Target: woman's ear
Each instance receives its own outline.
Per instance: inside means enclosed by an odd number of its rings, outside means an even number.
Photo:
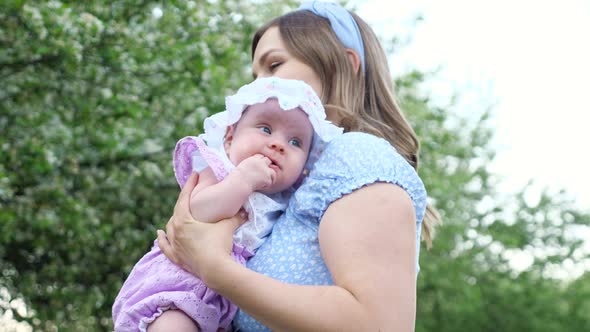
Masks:
[[[353,49],[349,48],[347,48],[346,51],[348,57],[353,67],[355,74],[358,74],[361,63],[361,61],[359,55]]]

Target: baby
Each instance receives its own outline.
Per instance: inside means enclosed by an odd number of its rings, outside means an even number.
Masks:
[[[181,188],[194,170],[199,173],[199,182],[191,193],[190,208],[194,219],[206,222],[215,222],[235,215],[243,207],[248,213],[248,220],[234,234],[233,258],[244,265],[270,232],[274,223],[286,208],[287,202],[296,185],[300,182],[305,169],[310,169],[326,143],[343,132],[328,121],[322,103],[311,87],[301,81],[270,77],[258,79],[239,89],[235,95],[226,98],[226,111],[208,117],[204,123],[205,133],[197,137],[185,137],[177,143],[174,155],[174,171]],[[161,252],[156,244],[135,266],[119,293],[113,307],[115,331],[145,331],[147,326],[170,309],[180,310],[183,314],[167,319],[167,328],[195,321],[201,331],[215,331],[228,328],[237,310],[236,306],[210,289],[199,279],[170,262]]]

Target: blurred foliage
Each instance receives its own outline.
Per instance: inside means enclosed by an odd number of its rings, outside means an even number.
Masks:
[[[115,295],[136,260],[144,254],[155,237],[155,230],[168,220],[179,189],[172,172],[171,159],[175,141],[185,135],[199,133],[204,115],[224,109],[224,96],[251,78],[249,63],[250,37],[264,17],[269,16],[280,6],[240,1],[152,1],[125,0],[108,2],[62,1],[3,1],[0,13],[0,210],[0,286],[7,288],[14,298],[24,298],[34,312],[18,318],[31,321],[38,329],[50,330],[55,325],[64,330],[111,330],[110,309]]]
[[[491,111],[483,107],[464,119],[451,111],[453,104],[445,108],[433,106],[429,96],[422,96],[420,87],[428,78],[426,73],[412,72],[396,81],[403,107],[422,140],[420,173],[426,185],[433,202],[441,214],[445,225],[438,228],[433,247],[430,251],[422,250],[420,262],[421,270],[418,277],[418,306],[416,331],[551,331],[586,330],[590,325],[590,316],[580,310],[590,306],[590,298],[587,292],[590,286],[587,272],[572,282],[573,275],[564,275],[565,270],[582,274],[590,265],[589,253],[577,231],[590,227],[590,215],[588,211],[581,211],[565,192],[551,193],[545,191],[537,194],[529,185],[512,196],[501,196],[495,189],[499,180],[487,170],[494,157],[494,152],[490,144],[494,129],[487,124]],[[573,287],[585,290],[576,293]]]
[[[11,0],[0,3],[0,272],[0,314],[10,311],[18,321],[28,321],[35,330],[111,330],[110,309],[116,293],[135,262],[147,251],[158,229],[168,220],[178,191],[171,169],[172,151],[177,138],[199,132],[204,116],[222,109],[225,96],[250,78],[249,53],[251,33],[265,20],[294,7],[293,1],[156,1],[122,0],[107,2]],[[493,133],[487,122],[489,111],[482,111],[478,118],[463,119],[449,111],[453,107],[438,107],[420,93],[420,86],[429,77],[415,71],[396,80],[403,107],[423,142],[420,172],[446,224],[438,230],[432,251],[423,250],[419,277],[417,331],[539,331],[590,330],[590,280],[587,273],[576,279],[557,278],[555,271],[587,262],[588,256],[576,235],[576,227],[589,226],[590,215],[576,208],[564,193],[544,194],[532,201],[527,187],[513,197],[502,197],[494,191],[497,181],[486,168],[495,155],[488,143]],[[522,271],[515,270],[510,259],[519,253],[531,258],[532,263]],[[28,310],[17,309],[17,302],[24,301]]]

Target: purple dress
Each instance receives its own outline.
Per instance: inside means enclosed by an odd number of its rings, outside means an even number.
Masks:
[[[218,328],[229,329],[232,320],[238,308],[228,300],[207,287],[202,281],[173,263],[161,252],[156,241],[151,249],[134,267],[121,289],[114,303],[112,310],[115,331],[145,331],[148,325],[165,311],[171,309],[181,310],[198,323],[200,330],[204,332],[215,332]],[[274,222],[285,209],[287,198],[280,194],[268,196],[258,193],[253,193],[245,205],[246,210],[249,214],[249,220],[235,232],[232,257],[243,266],[270,232]],[[205,161],[220,181],[230,172],[233,166],[223,151],[216,151],[207,147],[202,139],[195,137],[186,137],[178,142],[174,154],[174,168],[177,181],[181,187],[185,184],[195,165]]]

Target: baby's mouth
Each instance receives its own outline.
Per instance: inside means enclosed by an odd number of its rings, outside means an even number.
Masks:
[[[269,157],[270,161],[271,159],[271,164],[268,166],[274,169],[281,169],[280,165],[274,160],[273,159]]]

